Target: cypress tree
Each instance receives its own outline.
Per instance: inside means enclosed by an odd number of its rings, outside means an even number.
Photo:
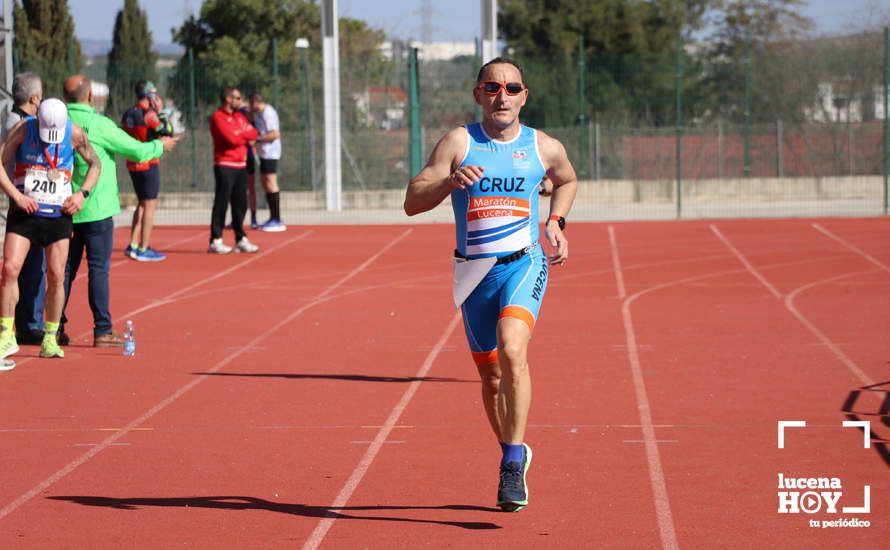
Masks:
[[[125,0],[123,8],[117,13],[113,35],[113,45],[108,57],[107,80],[109,87],[109,100],[106,112],[111,116],[120,115],[135,100],[133,88],[138,80],[148,80],[156,83],[157,78],[156,63],[158,56],[152,49],[152,37],[149,30],[146,12],[139,7],[137,0]]]
[[[21,5],[17,2],[13,5],[15,32],[15,51],[18,62],[17,71],[33,71],[40,75],[44,84],[44,95],[47,97],[60,95],[64,78],[80,70],[82,63],[80,42],[75,38],[73,17],[72,19],[67,0],[22,0]]]

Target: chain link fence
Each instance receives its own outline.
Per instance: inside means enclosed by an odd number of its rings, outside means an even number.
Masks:
[[[747,58],[707,64],[695,45],[679,43],[680,52],[642,57],[614,56],[578,60],[577,54],[549,60],[520,60],[531,95],[522,115],[523,121],[562,140],[586,191],[578,195],[592,217],[651,216],[645,204],[660,204],[657,216],[720,215],[724,206],[758,203],[768,215],[885,213],[886,120],[884,98],[887,59],[885,33],[867,33],[851,37],[782,46],[749,44]],[[319,52],[292,48],[293,55],[265,60],[236,76],[223,65],[197,62],[189,55],[159,63],[158,86],[173,116],[176,128],[187,133],[176,149],[161,160],[162,210],[209,209],[213,187],[212,148],[207,119],[217,107],[220,83],[238,86],[245,95],[259,90],[280,113],[283,150],[278,172],[284,210],[307,212],[324,209],[324,135],[322,69]],[[342,175],[346,209],[398,210],[409,174],[410,116],[407,46],[397,44],[377,60],[341,58]],[[480,116],[471,92],[481,60],[472,55],[430,60],[420,45],[418,74],[422,151],[425,158],[445,132]],[[107,81],[106,64],[93,61],[83,71],[97,82]],[[131,201],[125,167],[119,162],[119,180],[125,202]],[[836,201],[867,201],[863,207],[834,209]],[[683,209],[683,205],[706,201],[710,209]],[[728,215],[749,215],[749,211],[728,209]],[[809,205],[801,210],[792,203],[796,200]],[[117,121],[121,112],[106,112]]]

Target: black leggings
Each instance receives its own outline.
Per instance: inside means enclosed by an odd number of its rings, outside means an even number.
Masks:
[[[227,207],[231,201],[232,223],[235,232],[236,242],[247,236],[243,228],[243,223],[247,208],[247,173],[245,168],[233,168],[224,166],[214,165],[215,191],[211,221],[211,240],[222,237],[225,221]]]

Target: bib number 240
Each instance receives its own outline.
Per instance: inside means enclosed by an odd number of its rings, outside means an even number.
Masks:
[[[32,181],[31,193],[47,193],[53,195],[56,193],[56,181],[36,179]]]

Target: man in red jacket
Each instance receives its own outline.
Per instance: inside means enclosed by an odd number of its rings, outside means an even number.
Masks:
[[[211,231],[209,253],[226,254],[232,251],[232,247],[225,245],[221,239],[225,223],[226,210],[231,202],[232,224],[236,239],[235,252],[255,253],[259,248],[247,239],[243,226],[243,222],[247,207],[247,176],[246,163],[248,146],[258,138],[257,131],[239,110],[242,100],[240,90],[234,87],[225,87],[220,94],[221,105],[211,118],[210,129],[214,145],[214,164],[215,192],[211,220]]]

